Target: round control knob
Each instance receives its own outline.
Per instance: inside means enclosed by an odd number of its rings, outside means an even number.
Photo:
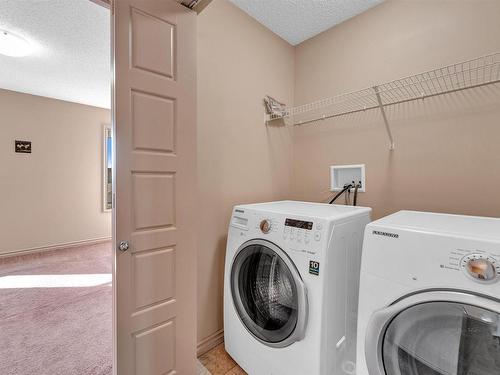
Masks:
[[[270,220],[266,219],[265,219],[260,222],[260,228],[263,233],[268,233],[271,229],[271,225],[272,227]]]
[[[495,260],[491,258],[476,254],[472,254],[467,256],[462,259],[462,266],[467,274],[471,277],[477,280],[484,282],[490,282],[495,280],[497,276],[497,272],[498,266]]]

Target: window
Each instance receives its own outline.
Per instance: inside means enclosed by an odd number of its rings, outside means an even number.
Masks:
[[[112,129],[110,125],[104,125],[103,138],[103,211],[110,211],[112,208],[112,187],[113,179],[112,181],[113,173],[112,169],[113,165],[113,151],[112,147],[113,143],[112,133]]]

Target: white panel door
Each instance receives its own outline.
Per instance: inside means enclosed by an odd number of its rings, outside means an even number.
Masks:
[[[116,0],[112,6],[114,37],[114,121],[116,145],[115,231],[116,251],[115,289],[116,347],[115,370],[119,375],[195,374],[196,353],[196,276],[195,238],[196,118],[196,14],[172,0]],[[118,246],[122,240],[128,242],[128,249],[121,251]]]

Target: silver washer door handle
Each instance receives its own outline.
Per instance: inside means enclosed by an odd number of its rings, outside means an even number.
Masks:
[[[129,249],[129,245],[128,241],[121,241],[118,246],[118,249],[123,252],[128,250]]]

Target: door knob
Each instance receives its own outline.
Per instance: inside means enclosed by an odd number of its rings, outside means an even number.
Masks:
[[[129,245],[128,241],[121,241],[118,246],[118,249],[123,252],[128,250],[129,249]]]

